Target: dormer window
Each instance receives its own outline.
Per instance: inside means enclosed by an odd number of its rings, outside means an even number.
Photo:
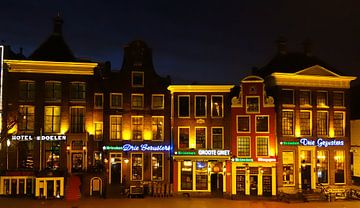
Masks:
[[[132,87],[144,87],[144,72],[137,71],[133,71],[132,74]]]

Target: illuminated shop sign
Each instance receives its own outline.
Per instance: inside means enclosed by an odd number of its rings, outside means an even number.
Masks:
[[[276,162],[276,158],[258,158],[257,160],[260,162]]]
[[[103,146],[103,150],[113,150],[128,151],[170,151],[170,145],[151,145],[147,144],[135,145],[129,144],[125,144],[122,146]]]
[[[174,154],[177,155],[196,155],[196,152],[192,151],[175,151]]]
[[[281,144],[279,145],[290,146],[296,146],[300,144],[300,142],[298,141],[284,141],[279,143]]]
[[[198,150],[198,155],[205,156],[229,156],[230,154],[230,150]]]
[[[253,159],[251,158],[233,158],[232,161],[235,162],[253,162]]]
[[[67,137],[65,136],[67,135],[58,135],[40,136],[34,136],[34,137],[31,135],[13,135],[12,138],[12,140],[17,141],[34,141],[32,140],[39,141],[65,141]]]
[[[321,138],[315,139],[317,140],[310,140],[306,138],[301,138],[303,139],[300,139],[299,143],[304,146],[315,146],[320,147],[337,146],[344,146],[344,141],[342,140],[330,139],[332,140],[325,140]]]

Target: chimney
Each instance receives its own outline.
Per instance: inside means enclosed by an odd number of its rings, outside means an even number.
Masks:
[[[278,53],[282,55],[285,55],[287,53],[286,42],[287,42],[286,39],[282,36],[280,36],[277,41]]]
[[[312,45],[313,45],[311,40],[307,38],[307,40],[306,38],[303,42],[304,54],[307,56],[311,56],[312,54]]]
[[[54,25],[54,29],[53,33],[56,34],[57,34],[61,35],[62,33],[62,28],[63,20],[58,13],[58,17],[57,15],[53,20]]]

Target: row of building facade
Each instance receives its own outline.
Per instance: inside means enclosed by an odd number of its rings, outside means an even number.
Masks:
[[[54,21],[54,31],[46,41],[28,57],[13,52],[6,46],[3,60],[1,101],[2,117],[0,195],[30,195],[38,197],[63,197],[71,183],[66,182],[69,175],[78,175],[82,180],[81,190],[83,195],[123,193],[121,188],[143,187],[150,193],[154,184],[163,184],[175,194],[206,195],[212,194],[234,196],[238,195],[275,196],[280,192],[293,193],[315,190],[318,184],[343,187],[351,184],[349,95],[350,83],[356,77],[346,76],[329,67],[306,51],[302,53],[290,53],[285,50],[283,42],[279,42],[279,52],[266,66],[241,79],[239,86],[229,85],[172,85],[170,77],[160,77],[153,67],[151,49],[142,41],[136,40],[125,46],[123,66],[120,71],[112,71],[109,62],[99,63],[78,59],[74,56],[62,37],[62,19],[58,17]]]

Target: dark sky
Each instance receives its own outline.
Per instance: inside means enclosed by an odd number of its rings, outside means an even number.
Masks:
[[[104,61],[111,61],[113,69],[120,69],[123,57],[123,46],[135,39],[143,39],[153,50],[154,67],[161,76],[170,75],[176,83],[191,82],[195,81],[208,83],[237,84],[255,66],[260,67],[267,63],[276,53],[275,41],[281,35],[287,38],[289,51],[303,51],[302,45],[303,39],[310,38],[314,44],[314,54],[340,71],[344,71],[350,75],[360,75],[360,0],[304,0],[300,1],[292,0],[196,0],[168,0],[164,1],[150,0],[88,0],[84,1],[76,0],[2,0],[0,8],[0,39],[5,41],[17,52],[19,47],[23,47],[25,55],[32,53],[50,34],[52,30],[52,18],[60,12],[64,19],[64,36],[70,47],[77,57],[84,57]]]

